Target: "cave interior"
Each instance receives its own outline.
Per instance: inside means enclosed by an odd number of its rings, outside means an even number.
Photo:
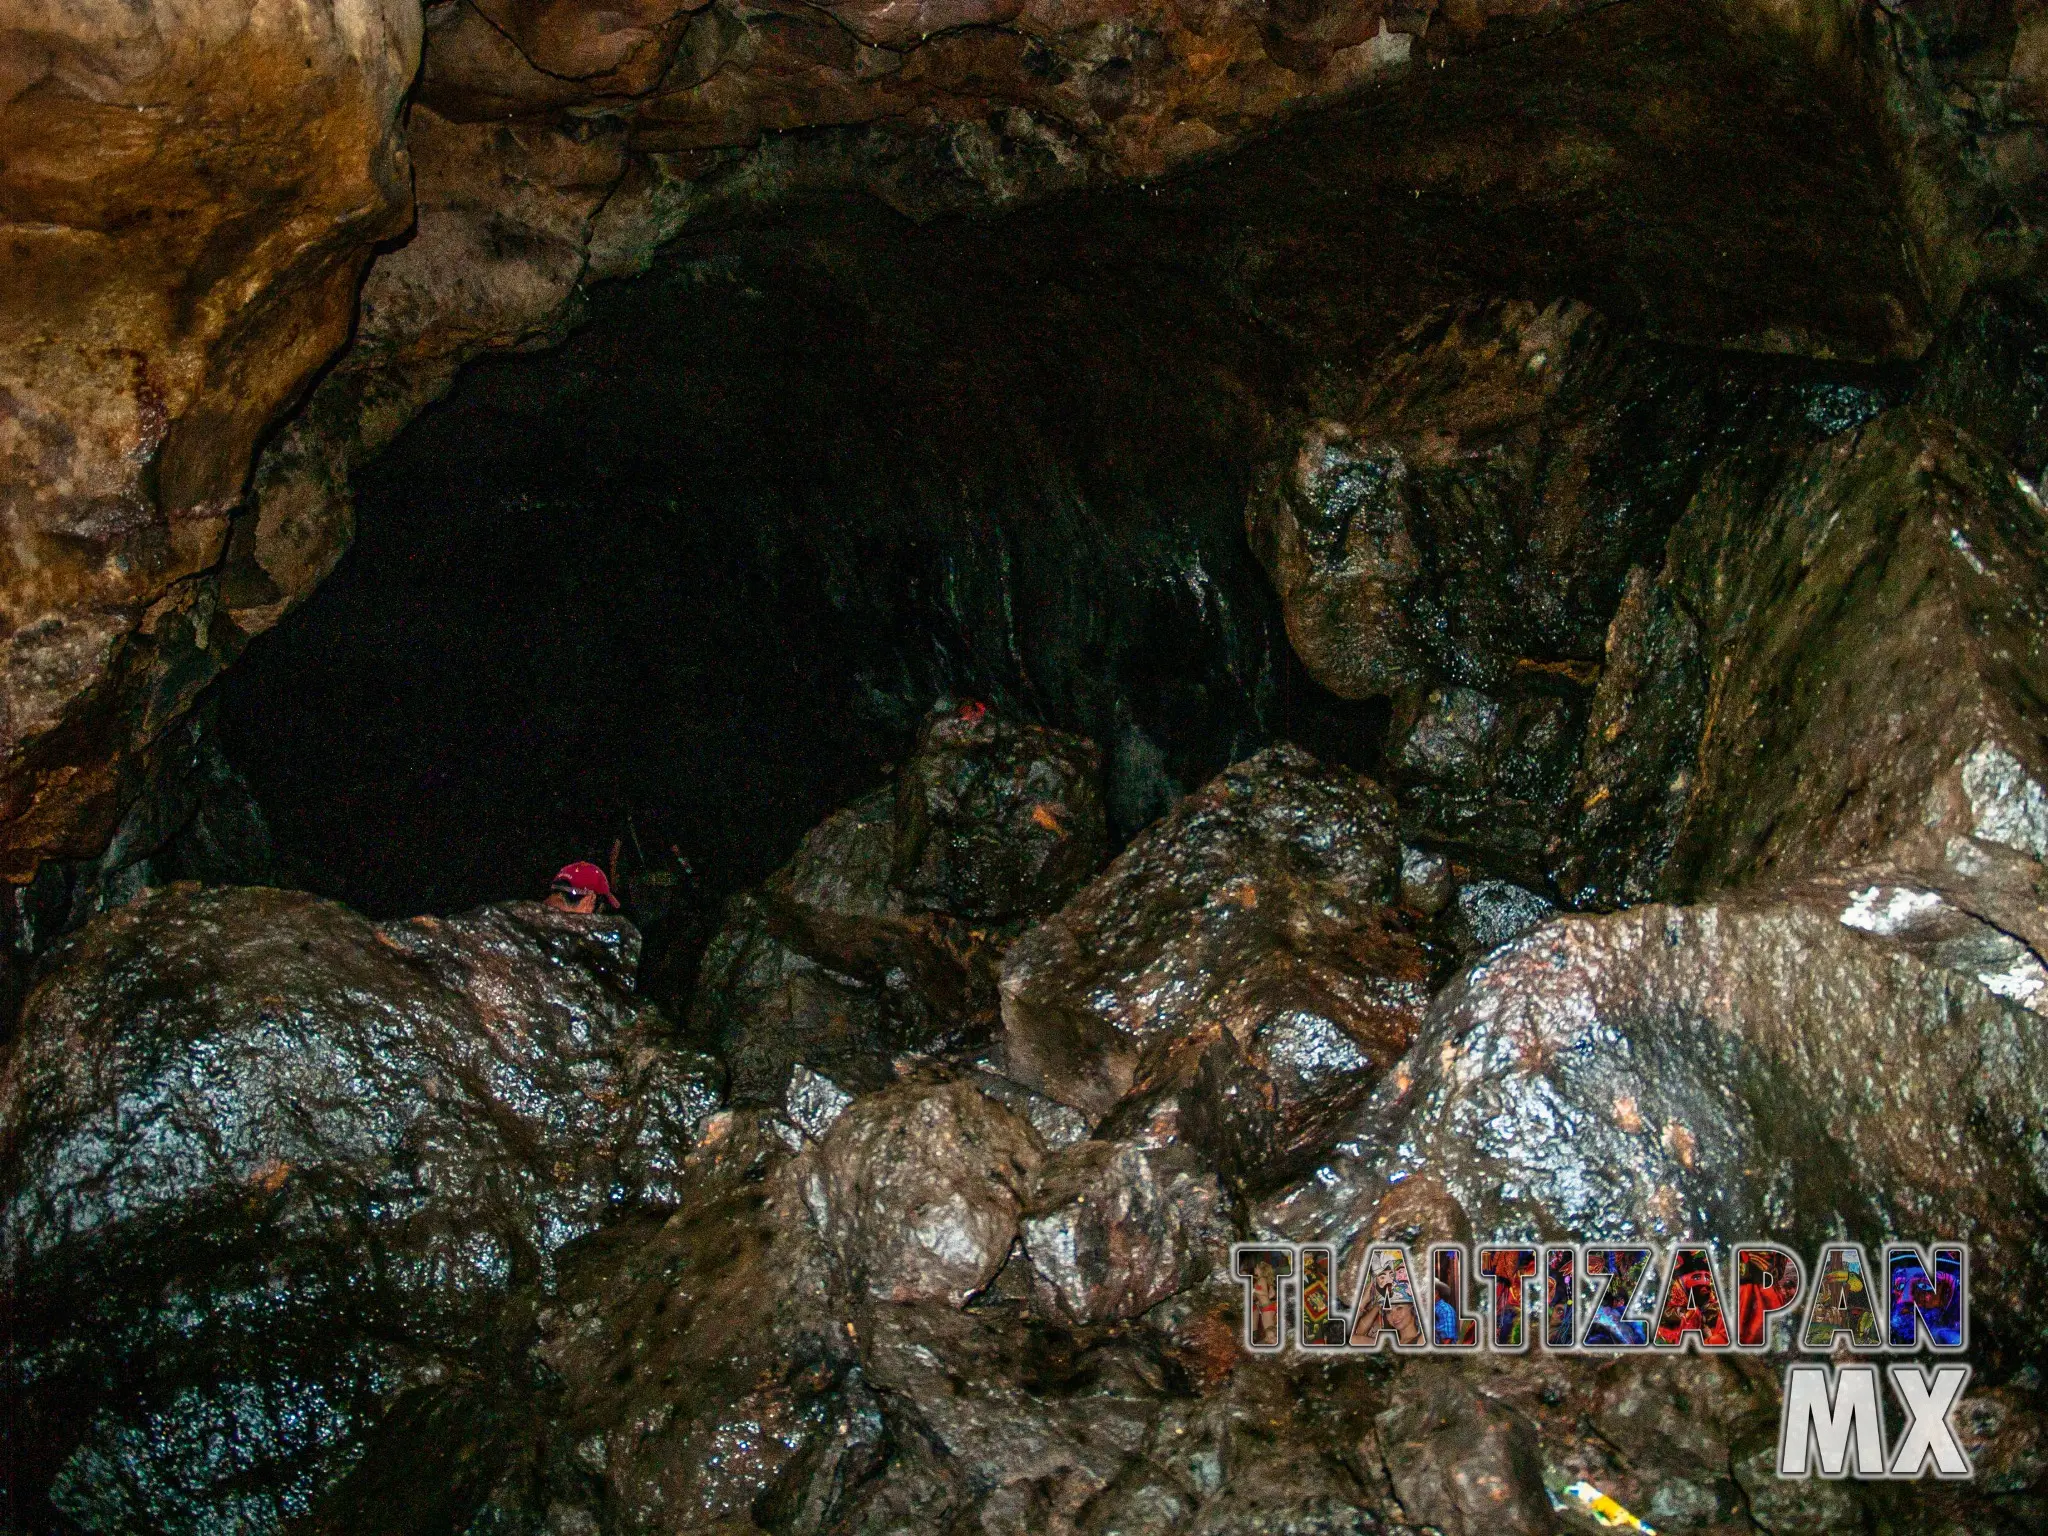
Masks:
[[[689,204],[624,276],[581,269],[544,320],[386,367],[377,273],[420,255],[431,221],[381,231],[353,333],[253,435],[200,606],[168,607],[41,744],[7,909],[0,1154],[8,1251],[0,1531],[643,1533],[1592,1531],[1595,1482],[1663,1531],[2041,1530],[2048,1521],[2048,1177],[2048,517],[2048,319],[2031,245],[2048,209],[1990,193],[1941,245],[1928,149],[1880,89],[1744,9],[1629,1],[1591,8],[1522,5],[1446,52],[1400,37],[1402,69],[1276,107],[1212,148],[1103,176],[1006,118],[1000,197],[969,204],[931,168],[989,152],[958,123],[881,177],[826,117],[754,133],[746,192]],[[1973,1483],[1773,1479],[1774,1357],[1254,1358],[1231,1242],[1326,1242],[1355,1281],[1360,1233],[1395,1242],[1970,1241]],[[346,531],[299,589],[253,564],[268,486],[332,441]],[[1998,5],[1840,7],[1966,82],[2022,54]],[[467,1],[432,8],[416,113],[516,116],[453,49],[542,46]],[[1271,4],[1261,36],[1301,79],[1332,68],[1331,8]],[[630,926],[538,905],[569,860],[606,869]],[[825,11],[719,3],[723,37],[798,35]],[[88,757],[115,786],[51,833],[32,819]],[[1142,99],[1143,50],[1091,64],[1093,101]],[[842,68],[902,70],[884,6]],[[1406,7],[1372,6],[1340,51],[1388,47]],[[500,209],[492,262],[553,260]],[[665,166],[742,165],[637,125]],[[2026,127],[1978,157],[2041,160]],[[613,131],[578,105],[563,143]]]

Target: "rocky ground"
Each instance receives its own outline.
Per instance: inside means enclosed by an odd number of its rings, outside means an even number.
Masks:
[[[2021,5],[1326,4],[739,4],[261,3],[83,8],[0,24],[0,194],[15,244],[0,315],[0,872],[27,877],[0,906],[0,1527],[13,1532],[926,1533],[1548,1532],[1594,1529],[1560,1490],[1587,1479],[1666,1532],[2025,1532],[2048,1519],[2048,703],[2048,319],[2026,278],[2038,238],[2048,11]],[[616,419],[620,460],[710,420],[697,453],[599,481],[569,517],[513,479],[401,551],[506,606],[473,550],[513,501],[598,553],[577,579],[633,590],[667,533],[604,545],[592,513],[714,461],[755,482],[762,442],[842,501],[789,500],[734,537],[813,553],[809,661],[868,635],[845,674],[901,714],[900,751],[701,925],[681,901],[630,891],[648,926],[517,902],[387,921],[274,886],[270,827],[195,699],[340,558],[368,461],[476,352],[562,337],[594,280],[709,217],[650,288],[618,289],[548,389],[496,374],[498,436],[584,440],[579,391]],[[1243,1349],[1233,1241],[1433,1240],[1770,1237],[1805,1251],[1836,1237],[1967,1240],[1974,1258],[1968,1484],[1782,1482],[1773,1475],[1779,1363],[1766,1356],[1259,1357]],[[734,229],[798,193],[861,187],[921,218],[1158,173],[1207,154],[1201,177],[922,239],[844,213]],[[414,814],[385,754],[383,800],[340,807],[366,842]],[[837,391],[763,388],[768,356],[828,355]],[[1252,142],[1299,105],[1397,75],[1408,83]],[[769,315],[714,371],[687,356],[745,309]],[[441,457],[463,495],[472,461],[420,437],[384,473]],[[560,691],[596,693],[597,659],[550,651]],[[332,756],[367,704],[297,728]],[[634,600],[703,650],[651,578]],[[555,641],[573,628],[544,602],[515,619]]]
[[[1815,396],[1798,375],[1715,414],[1715,361],[1639,363],[1583,309],[1496,304],[1448,312],[1306,404],[1245,514],[1304,658],[1339,687],[1394,695],[1386,784],[1279,742],[1231,766],[1115,849],[1093,743],[970,701],[939,701],[890,783],[824,820],[772,878],[728,903],[685,1009],[641,1000],[631,925],[518,903],[379,926],[301,893],[185,882],[148,889],[63,941],[43,965],[0,1073],[12,1519],[20,1530],[622,1532],[1535,1532],[1596,1528],[1559,1490],[1588,1479],[1662,1531],[2033,1530],[2048,1519],[2048,1304],[2035,1277],[2048,1259],[2048,973],[2040,957],[2048,820],[2043,709],[2042,329],[2023,299],[1975,305],[1912,383]],[[1363,1240],[1774,1238],[1804,1250],[1840,1235],[1971,1243],[1975,1378],[1957,1419],[1978,1471],[1970,1484],[1783,1482],[1773,1476],[1778,1366],[1768,1357],[1258,1358],[1243,1350],[1233,1240]],[[1702,427],[1682,496],[1636,494],[1602,427],[1640,400]]]

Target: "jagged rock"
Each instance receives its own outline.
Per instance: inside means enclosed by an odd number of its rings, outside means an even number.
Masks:
[[[730,1066],[735,1103],[780,1105],[787,1097],[795,1070],[809,1069],[857,1091],[872,1091],[893,1080],[890,1064],[904,1044],[885,997],[856,978],[828,967],[779,938],[767,904],[748,894],[729,903],[724,925],[711,941],[701,965],[690,1017],[691,1039],[719,1054]]]
[[[1154,1144],[1187,1144],[1235,1186],[1256,1191],[1279,1186],[1312,1164],[1412,1035],[1429,1000],[1427,956],[1403,913],[1383,908],[1346,935],[1324,982],[1293,952],[1259,964],[1240,984],[1217,987],[1214,1019],[1150,1042],[1141,1057],[1132,1088],[1101,1123],[1101,1133]]]
[[[554,1293],[541,1300],[534,1353],[562,1385],[552,1429],[554,1444],[600,1479],[602,1529],[626,1532],[655,1531],[693,1522],[744,1519],[770,1489],[801,1507],[817,1474],[860,1476],[861,1458],[874,1455],[880,1427],[848,1375],[854,1364],[851,1345],[823,1305],[825,1271],[778,1144],[759,1122],[740,1121],[689,1170],[688,1201],[656,1231],[646,1223],[611,1228],[578,1251]]]
[[[1587,1481],[1657,1529],[1733,1531],[1746,1528],[1744,1497],[1731,1467],[1735,1453],[1761,1434],[1775,1435],[1781,1394],[1780,1365],[1767,1359],[1722,1356],[1638,1356],[1625,1360],[1540,1353],[1520,1357],[1486,1356],[1462,1368],[1439,1361],[1407,1361],[1390,1391],[1409,1423],[1426,1417],[1431,1398],[1447,1387],[1451,1400],[1480,1398],[1468,1411],[1495,1426],[1494,1449],[1516,1454],[1533,1435],[1545,1481],[1552,1486]],[[1597,1528],[1579,1509],[1557,1526],[1575,1531]]]
[[[996,1004],[994,966],[1005,935],[980,926],[1051,910],[1100,866],[1106,841],[1096,750],[1082,738],[1009,721],[980,707],[939,711],[927,722],[894,790],[878,789],[809,832],[789,864],[735,902],[705,955],[691,1023],[694,1036],[729,1060],[738,1102],[781,1103],[799,1063],[859,1092],[886,1086],[898,1055],[970,1043],[993,1027]]]
[[[1087,1140],[1054,1154],[1042,1167],[1024,1211],[1020,1232],[1044,1303],[1054,1315],[1081,1325],[1135,1316],[1223,1266],[1231,1234],[1217,1183],[1188,1148]]]
[[[1530,931],[1556,910],[1555,905],[1538,894],[1505,881],[1489,880],[1466,883],[1456,889],[1454,929],[1460,948],[1476,958]]]
[[[2021,475],[2037,482],[2048,463],[2048,315],[2039,298],[2022,287],[2000,286],[1974,293],[1943,329],[1925,356],[1915,400],[1933,415],[1962,427],[1990,450],[2010,461]]]
[[[1920,409],[1899,409],[1818,448],[1791,466],[1755,511],[1761,473],[1744,465],[1715,477],[1673,533],[1655,586],[1635,581],[1610,638],[1610,665],[1583,774],[1582,846],[1618,850],[1565,882],[1587,897],[1634,899],[1793,879],[1833,869],[1891,865],[2038,945],[2048,940],[2037,891],[2048,846],[2048,763],[2039,747],[2039,700],[2048,694],[2042,623],[2048,612],[2048,523],[2005,463]]]
[[[1071,1107],[1012,1081],[997,1070],[999,1063],[984,1058],[966,1070],[964,1076],[976,1089],[1027,1121],[1048,1149],[1056,1151],[1086,1138],[1092,1128],[1087,1117]]]
[[[2048,1191],[2027,1147],[2047,1119],[2038,1021],[2018,1003],[1996,994],[1938,921],[1916,933],[1872,919],[1898,904],[1880,888],[1850,884],[1687,908],[1646,906],[1600,918],[1560,918],[1495,953],[1439,996],[1415,1045],[1345,1132],[1344,1151],[1315,1176],[1263,1207],[1258,1220],[1282,1231],[1349,1237],[1365,1228],[1393,1181],[1420,1174],[1442,1183],[1481,1241],[1496,1237],[1666,1240],[1686,1233],[1730,1244],[1765,1231],[1805,1251],[1842,1232],[1867,1243],[1954,1237],[1971,1243],[1978,1340],[2021,1349],[2040,1337],[2039,1219]]]
[[[703,958],[690,1023],[692,1038],[728,1061],[736,1103],[782,1104],[799,1064],[861,1093],[893,1082],[892,1062],[901,1054],[965,1040],[993,1026],[995,960],[988,940],[944,914],[912,912],[888,879],[896,857],[895,795],[882,789],[835,814],[809,833],[791,861],[757,890],[735,899]]]
[[[1107,830],[1100,790],[1100,755],[1091,743],[1066,733],[1007,720],[976,704],[939,712],[927,720],[897,786],[894,885],[912,905],[986,923],[1042,915],[1055,909],[1096,873],[1107,858]]]
[[[1110,1483],[1143,1444],[1161,1394],[1158,1367],[1142,1344],[1109,1344],[1081,1355],[1072,1341],[1008,1315],[961,1312],[929,1305],[875,1308],[860,1324],[866,1377],[908,1424],[943,1453],[982,1510],[982,1528],[1020,1532],[1071,1531],[1075,1515]]]
[[[1680,515],[1717,447],[1750,439],[1810,442],[1820,436],[1802,380],[1787,375],[1765,384],[1750,371],[1628,342],[1583,303],[1470,302],[1427,317],[1354,378],[1326,384],[1247,504],[1247,532],[1280,593],[1290,640],[1316,680],[1342,697],[1397,699],[1389,763],[1413,819],[1435,840],[1480,851],[1522,878],[1541,872],[1550,841],[1562,828],[1601,643],[1635,550],[1657,545]],[[1856,401],[1865,416],[1878,409],[1873,390]]]
[[[931,1300],[961,1305],[987,1285],[1004,1263],[1017,1236],[1019,1213],[1044,1154],[1027,1123],[958,1081],[906,1084],[855,1100],[814,1150],[804,1174],[803,1196],[848,1292],[899,1302]]]
[[[1137,1082],[1153,1090],[1185,1082],[1211,1054],[1220,1053],[1290,1090],[1280,1109],[1282,1141],[1298,1140],[1320,1097],[1369,1078],[1404,1047],[1420,1006],[1421,951],[1387,919],[1400,859],[1390,799],[1371,782],[1282,744],[1227,770],[1133,842],[1097,881],[1013,946],[1002,969],[1003,1042],[1008,1074],[1099,1119]]]
[[[1408,698],[1396,709],[1390,770],[1403,792],[1403,807],[1409,825],[1525,878],[1540,873],[1566,799],[1584,727],[1585,701],[1576,691],[1505,689],[1492,693],[1455,685]]]
[[[830,1079],[799,1064],[792,1071],[783,1107],[787,1121],[804,1135],[815,1140],[823,1137],[851,1102],[853,1097]]]
[[[1574,612],[1564,595],[1601,577],[1574,564],[1613,558],[1595,541],[1569,545],[1577,515],[1599,527],[1632,510],[1624,498],[1606,515],[1581,507],[1589,462],[1607,444],[1593,439],[1607,394],[1624,394],[1632,381],[1613,377],[1636,360],[1621,358],[1605,323],[1585,305],[1495,302],[1430,316],[1375,362],[1353,399],[1327,401],[1323,418],[1305,428],[1250,502],[1247,532],[1281,594],[1293,645],[1319,683],[1348,698],[1389,695],[1442,679],[1475,689],[1503,682],[1542,639],[1554,649],[1582,641],[1589,615]],[[1454,774],[1497,721],[1476,703],[1448,715],[1419,748]],[[1598,609],[1597,595],[1573,592],[1580,606]],[[1545,504],[1546,481],[1555,478],[1557,507]]]
[[[627,925],[523,903],[376,927],[344,908],[293,892],[173,886],[105,915],[55,953],[0,1075],[0,1161],[10,1302],[9,1379],[38,1386],[11,1410],[20,1429],[22,1482],[94,1528],[207,1527],[234,1515],[262,1528],[304,1499],[348,1452],[359,1420],[397,1372],[465,1344],[509,1284],[547,1275],[561,1245],[627,1210],[676,1201],[683,1157],[717,1098],[717,1067],[680,1049],[628,990],[637,938]]]
[[[1439,852],[1405,845],[1401,851],[1400,898],[1403,904],[1427,916],[1436,916],[1452,901],[1456,888],[1453,871],[1449,860]]]
[[[1411,1396],[1380,1414],[1376,1421],[1379,1448],[1396,1497],[1409,1523],[1437,1529],[1447,1536],[1481,1536],[1481,1532],[1548,1533],[1558,1526],[1543,1481],[1543,1468],[1534,1426],[1521,1416],[1448,1374],[1424,1386],[1410,1375]]]

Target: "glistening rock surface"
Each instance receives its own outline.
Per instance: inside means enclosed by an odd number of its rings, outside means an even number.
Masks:
[[[1614,625],[1581,779],[1583,867],[1566,878],[1590,894],[1623,899],[1793,878],[1843,866],[1890,864],[1954,892],[1998,923],[2042,943],[2038,882],[2048,847],[2048,796],[2037,722],[2048,679],[2041,629],[2048,606],[2048,520],[2012,468],[1971,434],[1921,409],[1900,409],[1793,459],[1773,481],[1771,460],[1734,459],[1720,468],[1673,532],[1659,577],[1635,576]],[[1615,837],[1636,818],[1633,842]]]
[[[909,1084],[859,1099],[842,1114],[812,1154],[803,1182],[804,1199],[846,1289],[892,1302],[940,1301],[962,1306],[997,1274],[1017,1236],[1019,1212],[1043,1158],[1043,1148],[1028,1123],[962,1083]]]
[[[2043,1299],[2035,1282],[2048,1187],[2032,1150],[2048,1120],[2041,1023],[1991,974],[1945,948],[1940,924],[1916,934],[1915,912],[1934,918],[1941,904],[1923,892],[1894,897],[1855,882],[1687,908],[1650,905],[1602,917],[1558,918],[1486,959],[1440,995],[1410,1054],[1389,1074],[1325,1170],[1263,1208],[1259,1219],[1299,1236],[1362,1234],[1405,1179],[1424,1174],[1444,1185],[1479,1239],[1705,1238],[1728,1245],[1767,1232],[1806,1250],[1841,1231],[1867,1243],[1953,1234],[1972,1244],[1979,1337],[2016,1352],[2039,1348]]]
[[[627,1209],[675,1201],[684,1154],[717,1098],[718,1068],[677,1049],[658,1015],[639,1009],[628,988],[636,936],[618,923],[521,904],[377,929],[345,909],[291,892],[177,887],[148,894],[72,939],[32,997],[0,1082],[11,1382],[33,1389],[11,1406],[24,1484],[89,1525],[198,1528],[244,1518],[263,1525],[296,1508],[345,1460],[355,1424],[399,1378],[472,1340],[508,1286],[548,1274],[555,1250]]]
[[[1003,1058],[1010,1076],[1100,1119],[1138,1082],[1156,1088],[1191,1081],[1210,1052],[1248,1061],[1282,1121],[1362,1081],[1406,1047],[1427,969],[1418,946],[1387,921],[1401,860],[1390,797],[1369,781],[1282,744],[1227,770],[1135,840],[1092,885],[1017,942],[1003,962]],[[1289,1124],[1277,1132],[1282,1156],[1314,1127]]]
[[[1649,345],[1578,302],[1490,301],[1453,306],[1418,321],[1395,345],[1351,371],[1312,375],[1310,411],[1288,431],[1247,505],[1247,535],[1280,594],[1290,641],[1318,683],[1347,699],[1393,698],[1388,764],[1411,828],[1533,877],[1569,818],[1566,805],[1606,634],[1630,564],[1661,545],[1712,465],[1737,448],[1757,454],[1806,446],[1878,412],[1889,393],[1878,375]]]
[[[878,790],[836,813],[806,835],[795,856],[758,889],[735,898],[707,952],[689,1023],[695,1039],[730,1062],[736,1102],[780,1105],[799,1064],[860,1091],[886,1085],[895,1056],[983,1042],[996,1024],[996,965],[1019,919],[1057,907],[1106,857],[1098,752],[1083,738],[999,716],[978,703],[928,718],[895,788]]]

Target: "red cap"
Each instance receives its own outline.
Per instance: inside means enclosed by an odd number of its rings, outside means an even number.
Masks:
[[[553,884],[558,887],[566,885],[578,893],[593,892],[602,897],[614,910],[620,906],[611,890],[608,879],[602,869],[588,861],[577,861],[564,866],[554,877]]]

